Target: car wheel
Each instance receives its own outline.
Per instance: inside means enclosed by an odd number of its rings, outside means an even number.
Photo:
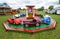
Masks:
[[[24,26],[25,29],[25,24],[23,24]]]
[[[41,24],[37,23],[36,26],[39,26]]]
[[[29,25],[27,24],[25,24],[26,29]]]
[[[22,25],[23,25],[23,22],[19,23]]]
[[[16,24],[15,22],[14,24]]]

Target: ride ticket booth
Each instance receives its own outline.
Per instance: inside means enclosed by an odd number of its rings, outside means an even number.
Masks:
[[[25,6],[27,7],[26,12],[26,16],[29,20],[30,19],[34,18],[34,6]]]

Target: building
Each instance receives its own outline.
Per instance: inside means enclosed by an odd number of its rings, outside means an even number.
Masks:
[[[4,4],[0,3],[0,15],[6,15],[11,13],[11,9],[8,5],[3,3]]]

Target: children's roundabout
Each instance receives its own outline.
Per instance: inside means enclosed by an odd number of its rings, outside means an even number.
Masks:
[[[14,15],[5,21],[3,22],[4,28],[5,26],[6,31],[11,30],[17,31],[28,32],[32,33],[45,30],[51,29],[55,29],[56,21],[49,16],[50,15],[45,15],[34,13],[34,6],[26,6],[27,8],[26,10],[26,14],[21,14],[23,13]]]

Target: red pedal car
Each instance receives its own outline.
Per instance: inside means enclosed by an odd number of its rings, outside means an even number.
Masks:
[[[9,18],[11,19],[8,19],[8,22],[14,24],[19,24],[24,21],[18,18],[14,18],[16,19]]]
[[[33,26],[40,26],[40,24],[41,24],[39,20],[33,19],[34,20],[27,21],[23,21],[23,23],[24,27]]]

